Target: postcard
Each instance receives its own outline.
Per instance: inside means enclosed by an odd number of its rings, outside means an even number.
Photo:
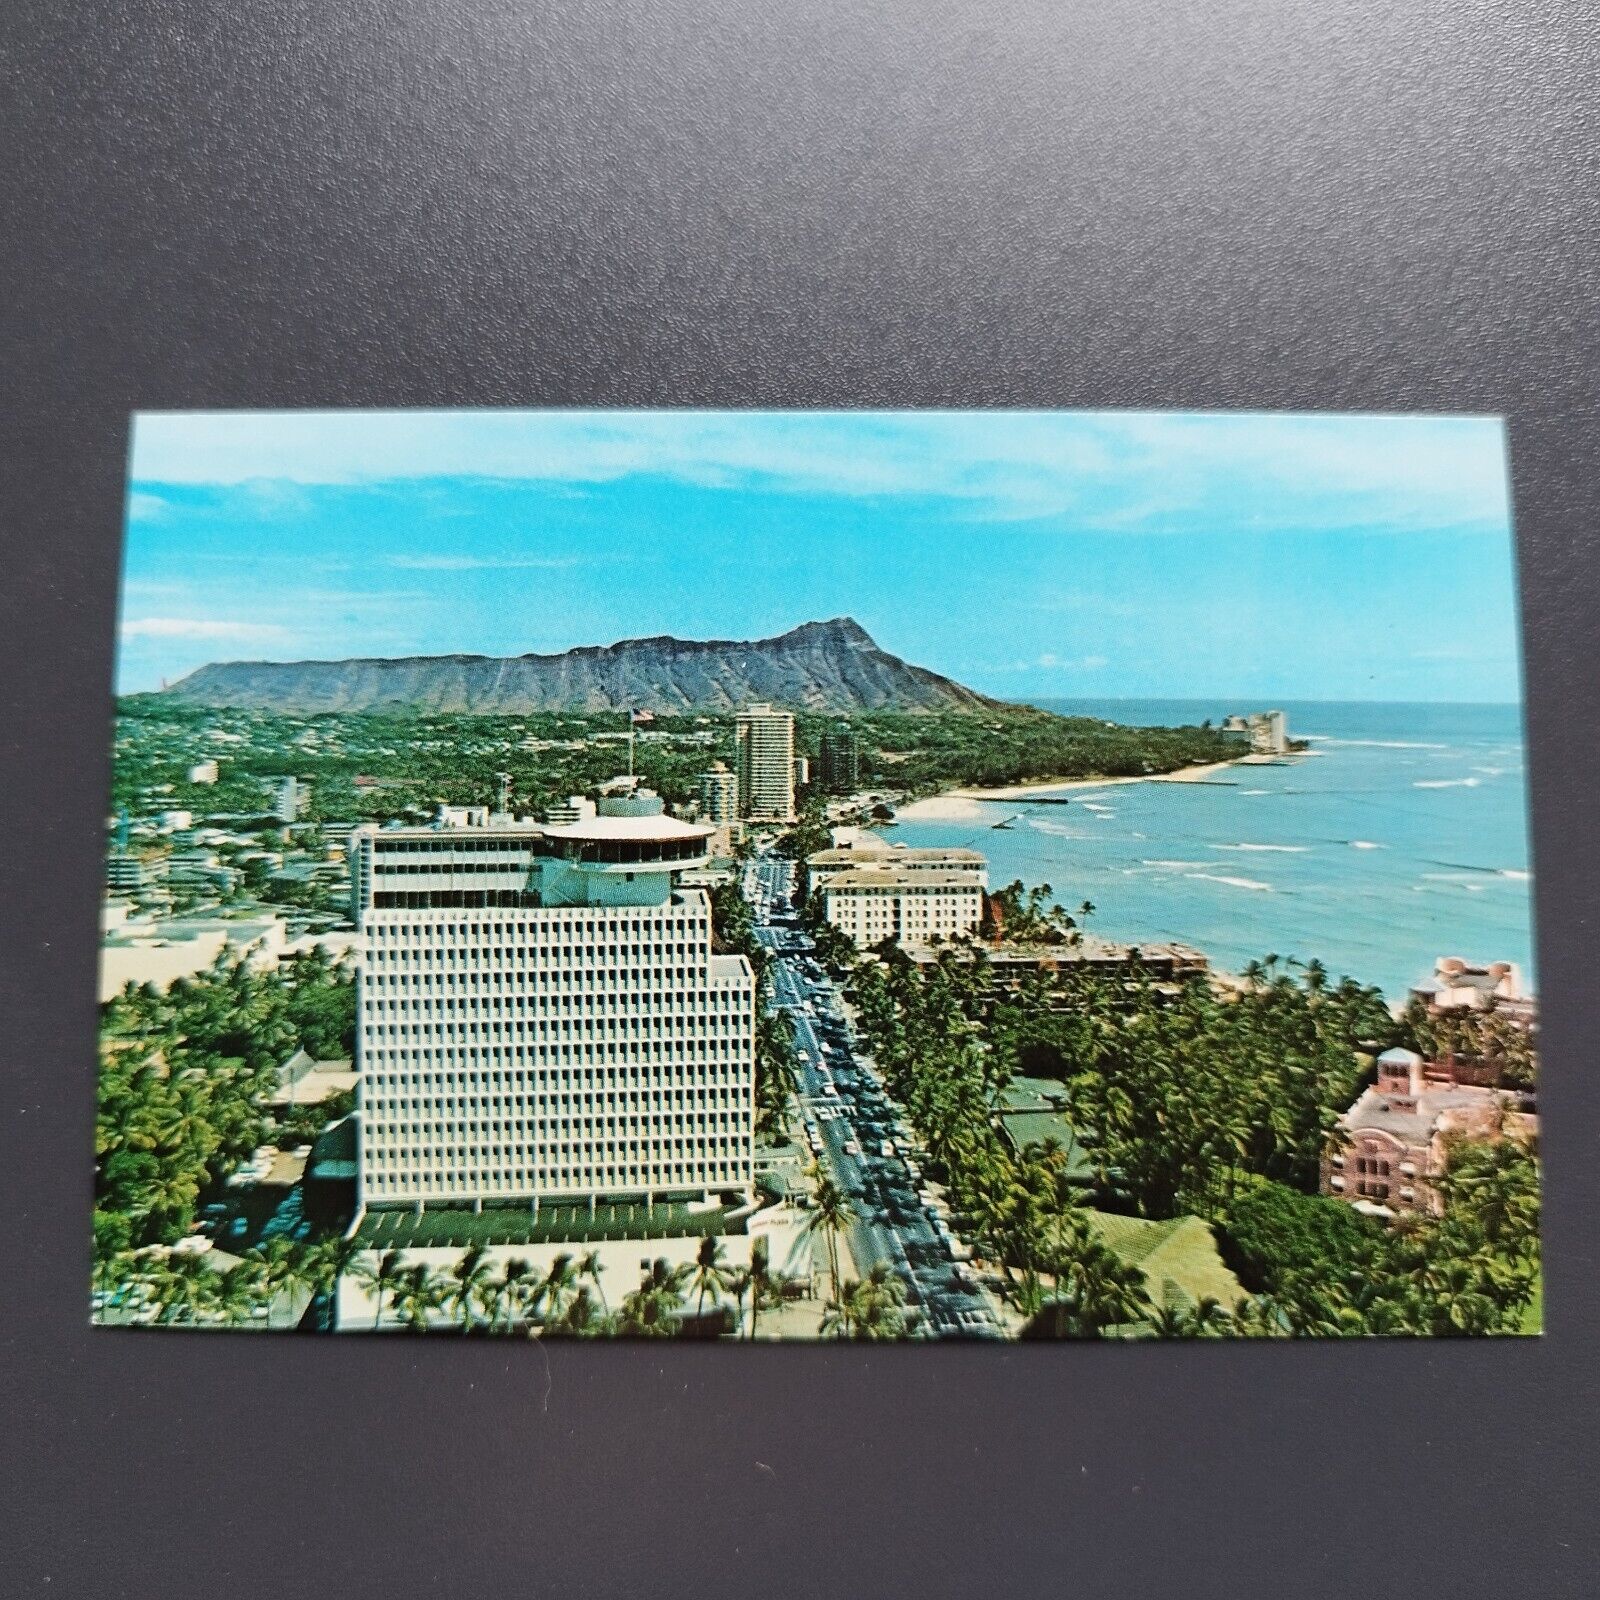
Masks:
[[[104,1327],[531,1338],[976,1340],[1509,1335],[1540,1330],[1538,1035],[1516,578],[1504,426],[1497,417],[1106,412],[551,411],[140,413],[132,431],[102,938],[92,1320]]]

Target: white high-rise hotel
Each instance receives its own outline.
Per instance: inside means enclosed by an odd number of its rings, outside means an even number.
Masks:
[[[752,705],[737,715],[736,726],[740,810],[744,816],[756,820],[788,822],[795,818],[795,787],[794,716],[764,703]]]
[[[562,826],[499,822],[486,826],[356,830],[351,842],[352,890],[362,948],[357,1035],[361,1129],[358,1200],[364,1206],[562,1201],[751,1189],[754,1157],[754,983],[745,958],[712,954],[710,905],[703,892],[676,888],[675,874],[705,864],[708,830],[665,816],[658,798],[642,791],[600,801],[597,815]]]

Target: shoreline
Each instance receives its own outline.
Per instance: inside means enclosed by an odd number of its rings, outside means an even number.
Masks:
[[[981,806],[989,803],[1020,800],[1063,793],[1145,783],[1192,783],[1204,781],[1224,770],[1239,764],[1237,758],[1182,768],[1166,773],[1142,775],[1043,779],[1012,785],[987,788],[953,788],[894,809],[896,817],[914,821],[949,821],[970,820],[982,816]]]

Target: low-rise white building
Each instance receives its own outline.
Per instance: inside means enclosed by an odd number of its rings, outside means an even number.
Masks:
[[[888,842],[870,831],[836,829],[834,847],[812,853],[806,864],[807,893],[818,892],[839,876],[866,868],[894,870],[908,875],[931,874],[954,874],[967,878],[982,890],[987,888],[987,860],[979,851],[964,847],[914,848]]]
[[[976,932],[983,918],[984,884],[966,871],[907,869],[893,865],[865,865],[831,875],[819,891],[825,920],[865,950],[887,939],[902,946],[919,946]]]
[[[596,816],[595,802],[583,796],[570,796],[565,801],[553,803],[546,809],[545,820],[549,826],[567,826]]]
[[[1516,1021],[1524,1022],[1532,1019],[1536,1006],[1534,995],[1526,988],[1519,965],[1506,961],[1474,963],[1452,956],[1445,956],[1436,961],[1433,974],[1413,985],[1410,992],[1412,999],[1421,1002],[1434,1014],[1454,1012],[1499,1012]]]
[[[356,935],[346,930],[289,939],[286,922],[271,914],[242,917],[134,917],[125,902],[107,901],[102,914],[102,939],[98,993],[102,1003],[121,991],[128,983],[151,984],[163,991],[178,979],[204,972],[225,951],[230,957],[248,953],[253,965],[275,967],[281,959],[320,945],[335,959],[350,952]]]
[[[650,1263],[662,1259],[671,1267],[693,1266],[706,1232],[719,1239],[726,1267],[735,1270],[749,1266],[757,1239],[765,1243],[770,1273],[776,1278],[806,1284],[813,1276],[814,1233],[809,1213],[784,1203],[752,1211],[748,1206],[702,1213],[723,1226],[689,1229],[672,1226],[684,1207],[633,1208],[640,1225],[623,1237],[590,1236],[587,1210],[571,1217],[571,1227],[529,1227],[533,1237],[485,1245],[483,1254],[492,1278],[502,1273],[508,1260],[525,1263],[534,1281],[546,1274],[558,1258],[595,1258],[596,1274],[613,1312]],[[396,1330],[404,1325],[390,1300],[380,1305],[373,1288],[373,1271],[386,1253],[398,1252],[403,1268],[423,1266],[443,1281],[462,1256],[462,1245],[425,1243],[434,1233],[449,1234],[448,1213],[439,1229],[416,1230],[407,1215],[384,1212],[368,1215],[356,1229],[355,1240],[366,1248],[336,1285],[335,1325],[342,1331]],[[705,1310],[735,1305],[727,1287],[706,1293]],[[428,1312],[429,1327],[460,1325],[451,1311],[441,1308]],[[697,1295],[690,1291],[684,1300],[687,1311],[697,1310]]]

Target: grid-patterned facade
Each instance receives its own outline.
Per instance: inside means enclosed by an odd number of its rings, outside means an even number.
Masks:
[[[720,764],[699,775],[698,785],[701,814],[709,823],[719,827],[729,826],[737,822],[739,814],[739,788],[737,774]]]
[[[917,873],[863,870],[836,875],[821,890],[825,920],[865,950],[887,939],[901,945],[918,946],[976,932],[982,920],[984,891],[981,884],[965,873]]]
[[[762,703],[739,713],[736,720],[740,810],[750,819],[785,822],[795,820],[795,778],[794,715]]]
[[[754,1153],[754,980],[743,958],[712,955],[710,905],[699,891],[673,891],[670,873],[632,860],[645,845],[607,845],[603,853],[629,857],[584,871],[573,843],[564,861],[547,859],[541,833],[492,829],[364,833],[352,857],[353,890],[362,903],[357,1043],[361,1113],[360,1202],[369,1205],[586,1199],[750,1187]],[[572,903],[575,883],[594,886],[586,900],[633,899],[639,903]],[[693,841],[671,840],[663,850],[695,848]]]
[[[861,779],[860,745],[857,736],[848,729],[830,729],[823,732],[820,739],[819,762],[819,774],[822,787],[830,793],[851,793],[859,787]]]

